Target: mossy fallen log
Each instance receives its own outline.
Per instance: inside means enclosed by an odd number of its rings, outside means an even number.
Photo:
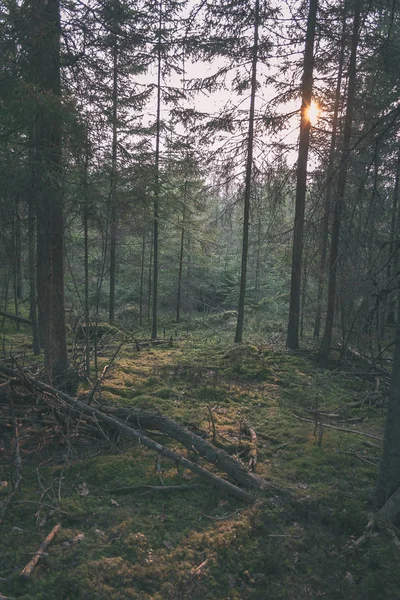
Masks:
[[[76,411],[92,417],[105,424],[111,429],[117,431],[126,438],[138,441],[142,445],[149,448],[198,475],[204,480],[226,493],[248,502],[252,501],[252,497],[249,493],[226,480],[214,474],[188,459],[151,439],[139,431],[123,423],[116,418],[73,398],[67,394],[32,377],[25,373],[26,383],[61,400]],[[9,369],[0,367],[0,370],[8,374],[15,373]]]
[[[139,409],[130,409],[119,407],[103,407],[102,409],[106,414],[110,414],[126,422],[134,422],[137,427],[142,427],[145,429],[155,429],[167,434],[175,439],[190,450],[194,451],[204,458],[208,462],[214,464],[217,468],[223,471],[239,484],[251,489],[261,489],[265,486],[265,482],[261,479],[248,471],[244,465],[225,451],[216,447],[212,444],[200,436],[193,433],[183,426],[171,419],[162,415]]]

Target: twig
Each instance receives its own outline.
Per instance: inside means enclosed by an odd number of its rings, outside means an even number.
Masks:
[[[209,561],[209,559],[205,559],[197,568],[192,569],[192,575],[197,575],[201,574],[204,569],[207,565]]]
[[[227,515],[219,516],[221,517],[216,517],[209,515],[206,514],[202,512],[200,513],[205,517],[211,519],[214,521],[220,521],[228,519],[234,516],[240,512],[241,512],[242,509],[238,509],[233,512]]]
[[[138,485],[122,487],[111,489],[104,490],[109,493],[128,493],[140,490],[148,490],[144,493],[155,492],[163,492],[186,491],[196,489],[200,487],[200,484],[194,484],[190,485],[172,485],[162,486],[142,485]]]
[[[54,538],[61,526],[59,522],[51,531],[48,535],[43,541],[40,545],[34,556],[24,568],[21,573],[20,576],[25,578],[29,578],[35,567],[38,563],[41,557],[44,555],[45,551]]]
[[[125,341],[122,341],[119,345],[117,349],[112,356],[110,361],[103,369],[101,376],[97,378],[91,390],[87,396],[86,401],[87,404],[90,405],[98,388],[103,382],[109,369],[112,365],[117,355]]]
[[[324,427],[353,434],[360,435],[381,441],[382,441],[382,438],[378,436],[364,432],[361,431],[344,428],[339,427],[324,423],[321,422]],[[294,417],[301,421],[310,423],[315,424],[315,420],[306,419],[299,416],[294,413],[292,413]]]
[[[6,512],[10,505],[19,488],[22,481],[22,464],[20,454],[20,450],[18,426],[16,418],[15,409],[11,393],[7,389],[7,394],[10,406],[11,414],[14,427],[14,434],[15,438],[14,443],[14,462],[15,472],[13,475],[13,490],[9,495],[4,503],[1,513],[0,521],[0,525],[3,523]]]
[[[212,428],[212,440],[215,445],[216,443],[216,431],[215,422],[212,410],[208,404],[207,407],[210,417]]]
[[[257,436],[255,430],[251,427],[248,421],[244,420],[241,425],[240,431],[248,435],[249,435],[251,439],[251,443],[249,457],[249,464],[248,466],[250,471],[254,472],[256,467],[257,461],[257,443],[258,445]]]

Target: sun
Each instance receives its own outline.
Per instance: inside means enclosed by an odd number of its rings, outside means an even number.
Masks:
[[[311,126],[315,126],[318,121],[319,115],[319,109],[318,104],[314,101],[312,101],[308,109],[307,110],[307,117],[309,120],[311,124]]]

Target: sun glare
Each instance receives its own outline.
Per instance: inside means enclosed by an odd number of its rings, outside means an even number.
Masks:
[[[315,126],[318,120],[319,114],[319,109],[318,104],[314,101],[312,101],[309,108],[308,107],[307,114],[308,118],[312,126]]]

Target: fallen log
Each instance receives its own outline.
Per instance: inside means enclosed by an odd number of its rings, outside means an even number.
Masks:
[[[4,317],[2,318],[7,318],[16,322],[26,324],[32,326],[32,322],[28,319],[15,314],[7,313],[9,312],[0,311],[0,316]]]
[[[99,410],[71,397],[67,394],[40,381],[25,375],[30,384],[41,391],[46,392],[60,399],[75,410],[89,416],[94,417],[105,423],[112,429],[116,430],[129,439],[132,439],[153,450],[198,475],[204,480],[225,492],[247,501],[253,500],[249,493],[233,484],[210,472],[173,451],[154,441],[135,429],[121,422],[117,419]],[[3,372],[8,372],[11,370],[0,367]]]
[[[149,428],[153,428],[169,435],[181,443],[187,448],[196,452],[203,457],[206,461],[211,463],[226,473],[238,483],[252,489],[262,489],[265,484],[262,480],[253,474],[248,472],[245,466],[235,458],[231,456],[225,451],[214,446],[209,442],[198,435],[191,432],[185,427],[177,423],[170,418],[143,410],[137,409],[130,409],[119,407],[102,407],[104,413],[113,415],[125,422],[133,421],[138,427]]]
[[[386,502],[377,513],[376,517],[381,520],[386,521],[392,521],[400,512],[400,487],[397,491],[392,494]]]

